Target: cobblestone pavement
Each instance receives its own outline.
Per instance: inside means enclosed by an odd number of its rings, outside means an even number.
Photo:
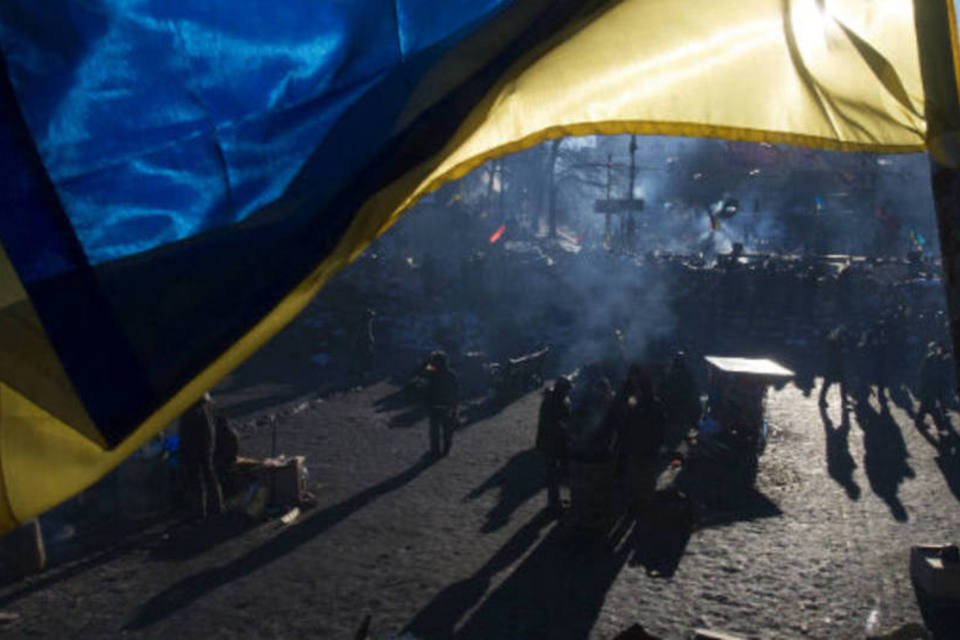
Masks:
[[[755,492],[728,509],[707,509],[690,537],[666,534],[655,522],[624,523],[604,536],[583,536],[545,515],[540,462],[531,447],[539,396],[535,392],[458,432],[452,455],[432,464],[421,456],[428,442],[425,422],[396,420],[403,409],[380,410],[395,388],[383,383],[303,405],[276,423],[281,451],[306,454],[320,504],[288,528],[272,522],[243,530],[224,525],[187,526],[164,523],[145,528],[123,544],[0,590],[0,610],[20,616],[0,628],[2,637],[351,638],[364,615],[372,614],[371,638],[386,638],[406,630],[421,638],[608,638],[635,622],[666,638],[682,638],[695,626],[708,626],[758,638],[863,638],[867,632],[921,619],[907,571],[909,545],[952,538],[960,531],[960,507],[956,498],[957,466],[917,431],[904,409],[892,404],[888,414],[873,400],[851,413],[848,429],[835,397],[827,410],[818,409],[816,389],[807,397],[793,385],[771,393],[768,408],[773,428]],[[244,427],[241,445],[247,455],[266,455],[271,444],[269,425]]]

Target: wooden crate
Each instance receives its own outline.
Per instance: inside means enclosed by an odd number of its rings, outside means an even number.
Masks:
[[[264,461],[264,470],[265,474],[264,483],[270,493],[269,507],[284,507],[298,504],[305,489],[303,485],[303,470],[305,463],[305,456],[296,456],[285,459],[272,459]]]
[[[911,547],[910,566],[911,577],[915,583],[931,600],[940,601],[948,601],[960,604],[960,562],[952,562],[944,560],[941,556],[941,551],[947,545],[918,545]]]

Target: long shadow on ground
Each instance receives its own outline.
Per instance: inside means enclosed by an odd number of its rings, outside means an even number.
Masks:
[[[879,411],[875,410],[865,398],[859,398],[855,405],[855,413],[857,421],[863,432],[865,453],[864,466],[871,488],[888,506],[893,517],[898,521],[905,521],[909,518],[906,510],[898,496],[899,486],[905,479],[914,477],[914,472],[907,462],[908,451],[900,428],[885,406]]]
[[[891,401],[898,407],[912,420],[916,418],[916,413],[914,409],[914,404],[909,391],[906,385],[901,382],[896,384],[892,384],[888,390],[888,394]]]
[[[915,427],[924,438],[937,452],[936,462],[951,492],[958,501],[960,501],[960,436],[952,424],[949,414],[934,418],[933,428],[929,429],[925,421],[915,422]]]
[[[562,527],[555,527],[496,590],[492,592],[464,623],[454,637],[459,639],[472,638],[586,638],[595,624],[606,595],[633,551],[629,533],[632,523],[624,519],[605,535],[587,535]]]
[[[567,524],[558,524],[536,545],[541,531],[551,520],[544,510],[522,527],[474,575],[445,587],[406,626],[404,630],[417,638],[441,639],[532,638],[584,638],[589,636],[602,608],[607,593],[626,564],[643,567],[648,576],[668,579],[673,576],[685,551],[694,527],[693,503],[675,489],[659,492],[652,505],[637,518],[623,515],[607,530],[578,530]],[[721,504],[707,506],[702,526],[717,526],[733,522],[780,515],[781,511],[773,502],[752,488],[746,488]],[[507,570],[522,557],[520,562],[495,590],[486,593],[497,573]],[[461,621],[472,609],[470,614],[458,629]]]
[[[507,398],[495,395],[486,397],[479,402],[471,403],[463,413],[463,426],[468,427],[493,417],[500,413],[509,406],[523,397],[522,395]]]
[[[172,561],[185,560],[205,553],[225,542],[242,534],[256,526],[250,519],[236,512],[229,512],[219,515],[213,516],[192,524],[179,523],[167,530],[162,543],[151,551],[150,557],[157,560]]]
[[[486,520],[480,531],[486,533],[495,531],[507,524],[514,511],[540,491],[544,486],[545,474],[543,458],[535,449],[529,449],[517,453],[492,475],[467,495],[465,500],[473,500],[496,488],[499,488],[498,502],[486,515]]]
[[[860,497],[861,489],[852,476],[857,466],[849,449],[849,437],[851,429],[851,425],[848,412],[843,408],[840,425],[836,427],[828,415],[826,407],[820,406],[820,415],[825,434],[827,467],[829,475],[843,488],[850,499],[856,500]]]
[[[602,606],[604,596],[633,550],[628,537],[630,522],[623,521],[606,535],[585,535],[563,526],[555,526],[499,587],[492,592],[465,622],[460,631],[455,631],[460,619],[481,601],[496,574],[508,568],[536,543],[542,529],[551,521],[546,511],[542,511],[525,525],[471,577],[446,587],[406,626],[405,631],[415,636],[435,640],[451,638],[579,638],[587,636]]]
[[[389,424],[390,428],[409,428],[427,417],[427,411],[423,404],[412,397],[406,389],[401,388],[375,401],[376,413],[391,412],[396,412],[390,419]]]
[[[526,551],[538,541],[541,531],[551,522],[551,518],[546,510],[542,510],[516,532],[478,571],[468,578],[449,585],[436,595],[413,619],[406,627],[406,631],[417,637],[433,639],[451,638],[459,620],[481,600],[495,575],[506,569],[523,556]]]
[[[110,562],[138,547],[149,545],[153,539],[160,535],[156,525],[166,519],[165,516],[145,521],[127,522],[77,543],[76,548],[69,550],[64,555],[63,564],[47,571],[41,575],[28,578],[9,593],[0,598],[0,608],[6,607],[25,597],[48,588]]]
[[[237,579],[244,577],[286,555],[336,525],[374,500],[409,483],[432,465],[432,459],[425,455],[416,464],[396,475],[368,488],[341,502],[321,510],[298,525],[286,530],[243,556],[222,566],[211,568],[186,577],[142,604],[126,629],[135,630],[146,628],[169,616],[173,615],[205,594]]]
[[[669,578],[674,575],[684,554],[694,528],[696,516],[693,502],[674,490],[666,490],[657,493],[653,502],[648,510],[637,517],[631,537],[631,542],[634,550],[629,562],[630,566],[642,566],[648,576],[658,578]]]

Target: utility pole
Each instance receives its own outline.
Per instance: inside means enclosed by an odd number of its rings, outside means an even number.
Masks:
[[[627,195],[627,200],[632,202],[635,198],[636,159],[637,144],[636,135],[631,135],[629,150],[630,150],[630,158],[629,191]],[[625,234],[626,230],[634,228],[633,215],[633,210],[627,210],[626,214],[628,218],[625,225],[621,219],[621,234]]]
[[[611,199],[612,183],[612,154],[608,154],[606,180],[606,199],[609,203]],[[607,210],[605,217],[605,223],[604,242],[609,244],[611,231],[611,212]]]
[[[943,282],[946,295],[955,371],[960,383],[960,168],[960,157],[954,141],[960,128],[960,99],[958,95],[953,57],[949,53],[952,49],[951,25],[954,20],[945,2],[915,3],[915,20],[925,98],[925,117],[928,129],[926,143],[930,153],[931,184],[936,211],[943,272]]]
[[[557,238],[557,202],[556,167],[559,155],[559,149],[562,142],[563,138],[558,138],[552,141],[549,158],[548,216],[549,238]]]
[[[503,157],[498,160],[499,190],[499,211],[501,223],[505,223],[505,186]]]

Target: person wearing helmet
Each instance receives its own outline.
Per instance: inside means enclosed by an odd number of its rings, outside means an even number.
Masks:
[[[446,353],[442,351],[435,351],[429,356],[423,372],[427,382],[425,396],[429,417],[430,453],[435,458],[448,455],[452,445],[453,433],[458,423],[458,401],[459,391],[457,375],[450,368]]]
[[[560,498],[560,483],[567,460],[569,439],[569,422],[571,415],[571,405],[570,392],[573,385],[568,378],[561,376],[554,383],[550,389],[545,390],[539,413],[535,446],[538,451],[544,455],[546,464],[546,480],[548,508],[553,514],[559,514],[562,509]]]

